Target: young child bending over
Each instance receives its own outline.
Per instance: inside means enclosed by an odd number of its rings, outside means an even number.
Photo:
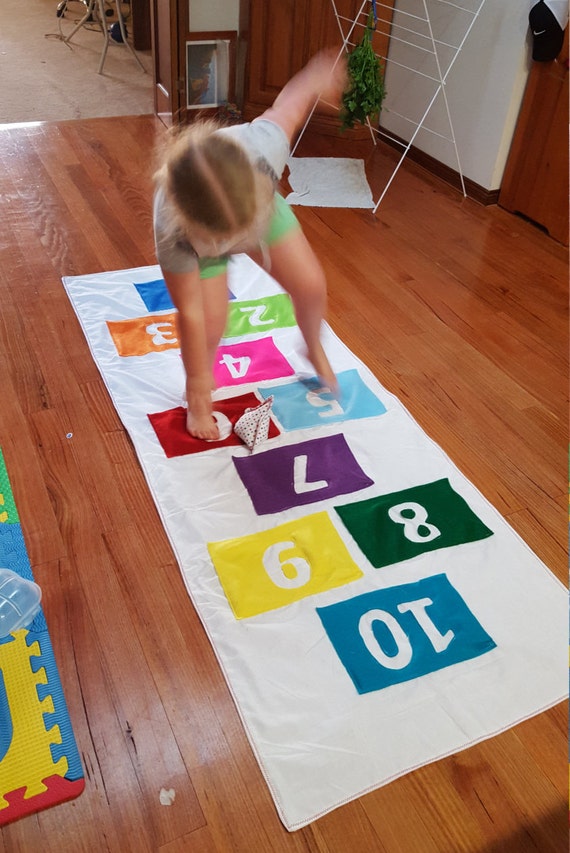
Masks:
[[[219,438],[218,427],[212,415],[213,368],[216,351],[225,328],[228,308],[227,266],[230,255],[244,252],[263,265],[292,298],[297,322],[306,344],[307,354],[322,384],[336,389],[336,379],[319,339],[326,306],[326,284],[324,272],[291,209],[275,189],[287,162],[291,144],[319,95],[329,102],[338,102],[346,83],[344,63],[327,51],[316,55],[281,91],[271,108],[251,123],[223,128],[211,121],[193,123],[175,136],[169,144],[155,178],[154,227],[157,255],[167,287],[178,313],[178,331],[186,376],[187,430],[194,437],[213,441]]]

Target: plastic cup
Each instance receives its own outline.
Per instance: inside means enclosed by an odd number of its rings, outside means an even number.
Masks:
[[[40,609],[41,597],[41,588],[35,583],[23,578],[11,570],[4,568],[0,568],[0,637],[4,637],[16,630],[30,624]]]

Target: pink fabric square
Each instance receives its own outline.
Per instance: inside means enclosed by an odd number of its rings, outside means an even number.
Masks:
[[[230,386],[272,379],[294,375],[294,370],[275,344],[271,336],[259,339],[232,344],[223,344],[218,348],[214,370],[214,376],[218,387]]]

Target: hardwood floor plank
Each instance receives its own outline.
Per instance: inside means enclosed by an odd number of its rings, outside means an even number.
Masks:
[[[158,853],[178,853],[183,850],[187,853],[218,853],[219,848],[217,847],[210,831],[208,827],[202,827],[192,832],[165,845],[163,845],[159,848]]]
[[[152,671],[200,804],[220,850],[230,846],[240,834],[235,821],[247,816],[248,833],[255,832],[260,844],[269,832],[265,843],[269,846],[270,829],[280,832],[281,827],[268,791],[248,744],[226,683],[216,664],[213,651],[205,639],[203,628],[195,612],[187,606],[187,598],[177,565],[153,566],[154,548],[146,535],[144,519],[140,519],[140,527],[115,531],[107,540],[117,564],[138,566],[137,573],[124,582],[129,611],[134,615],[136,632]],[[228,767],[241,778],[239,784],[227,781]],[[273,846],[260,849],[291,850],[290,846],[281,847],[274,839]],[[188,656],[188,643],[194,651]]]
[[[531,508],[527,508],[507,516],[509,523],[531,548],[545,563],[563,584],[567,583],[567,569],[568,555],[567,548],[563,545],[564,535],[567,524],[564,517],[568,501],[567,493],[555,496],[553,500],[545,496],[535,502]]]
[[[373,850],[377,853],[387,853],[391,848],[386,847],[376,833],[364,807],[365,797],[362,803],[358,801],[347,804],[341,811],[336,810],[325,816],[309,828],[316,843],[316,849],[326,851],[330,853],[340,853],[352,849],[355,838],[368,838],[369,849]]]
[[[387,853],[407,853],[411,850],[423,851],[421,853],[441,853],[442,848],[430,832],[430,820],[423,799],[417,796],[411,788],[408,780],[401,778],[362,798],[362,805],[379,839]]]

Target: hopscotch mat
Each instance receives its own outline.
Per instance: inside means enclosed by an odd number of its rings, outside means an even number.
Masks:
[[[230,264],[230,313],[216,363],[215,412],[228,437],[210,444],[191,438],[184,430],[183,371],[176,335],[174,311],[157,266],[64,278],[65,287],[118,412],[131,437],[193,603],[204,624],[283,823],[289,831],[300,828],[337,807],[427,763],[462,750],[560,702],[567,696],[566,624],[568,599],[562,585],[390,393],[326,326],[323,342],[340,382],[341,394],[337,401],[312,378],[287,296],[266,273],[242,255]],[[269,438],[251,452],[232,429],[240,415],[271,398]]]
[[[85,783],[81,762],[73,733],[44,615],[41,609],[29,626],[0,639],[0,826],[76,797],[83,791]],[[33,578],[20,523],[3,457],[0,449],[0,566],[12,570],[29,581]]]

